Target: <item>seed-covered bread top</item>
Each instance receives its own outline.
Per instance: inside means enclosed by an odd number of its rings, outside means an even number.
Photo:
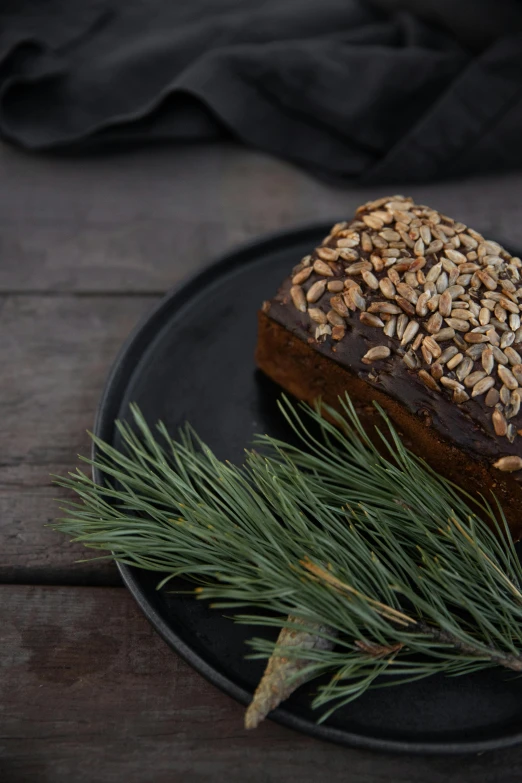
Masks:
[[[403,196],[382,198],[359,207],[353,220],[336,224],[320,246],[300,261],[274,299],[263,305],[264,312],[323,353],[398,400],[447,439],[502,471],[515,472],[522,480],[522,332],[521,319],[522,299],[521,260],[468,226]]]

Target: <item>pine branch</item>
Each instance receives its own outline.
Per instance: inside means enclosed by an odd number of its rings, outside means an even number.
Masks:
[[[123,444],[121,452],[95,438],[97,453],[95,463],[106,480],[101,487],[80,471],[58,482],[76,492],[80,502],[67,504],[66,515],[54,527],[124,563],[164,573],[160,586],[181,575],[200,583],[195,595],[237,612],[255,606],[263,615],[237,614],[238,622],[288,628],[288,615],[315,629],[314,636],[329,643],[312,645],[303,661],[302,649],[252,639],[253,656],[269,657],[273,653],[293,661],[282,686],[328,673],[330,681],[319,689],[313,705],[329,707],[321,719],[369,689],[441,673],[459,675],[494,666],[522,671],[522,570],[501,509],[494,499],[475,501],[406,450],[383,413],[382,449],[377,450],[364,431],[348,398],[342,415],[327,410],[335,425],[324,419],[320,411],[307,409],[305,417],[286,401],[280,407],[304,445],[285,444],[264,435],[257,439],[258,451],[247,452],[243,468],[219,461],[188,427],[174,441],[161,423],[154,437],[137,408],[133,406],[134,427],[117,423]]]

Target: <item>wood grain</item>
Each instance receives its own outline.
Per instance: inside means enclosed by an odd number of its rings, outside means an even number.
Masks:
[[[130,152],[125,155],[101,155],[82,158],[30,157],[6,147],[0,147],[0,291],[162,292],[186,275],[242,242],[270,231],[351,215],[359,202],[395,191],[409,193],[420,201],[522,246],[522,224],[518,197],[522,184],[522,173],[424,185],[404,185],[342,190],[315,179],[301,171],[268,156],[231,145],[201,145],[182,148],[161,147]]]
[[[148,297],[58,297],[6,296],[0,302],[0,367],[0,442],[2,446],[0,465],[0,581],[59,583],[119,583],[114,565],[104,562],[77,565],[75,561],[86,556],[86,550],[43,526],[57,516],[59,508],[55,499],[63,496],[63,492],[51,484],[50,474],[65,474],[78,464],[77,454],[89,455],[90,443],[86,431],[92,429],[96,407],[109,368],[121,344],[137,321],[156,301]]]
[[[1,586],[0,591],[0,620],[2,631],[0,694],[0,778],[7,783],[109,783],[124,780],[128,783],[170,783],[214,781],[265,783],[275,781],[380,783],[388,780],[404,783],[514,783],[522,778],[522,748],[476,757],[434,758],[394,756],[351,750],[316,741],[267,721],[255,732],[247,732],[242,728],[243,708],[202,679],[157,637],[123,588],[86,588]]]

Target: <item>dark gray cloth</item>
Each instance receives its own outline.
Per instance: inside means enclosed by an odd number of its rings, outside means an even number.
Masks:
[[[522,33],[516,30],[491,44],[486,50],[474,56],[446,33],[402,12],[391,14],[354,0],[84,0],[3,0],[0,9],[0,133],[4,139],[30,150],[90,150],[98,145],[206,139],[226,135],[294,162],[324,176],[353,181],[422,180],[521,165],[522,161]]]

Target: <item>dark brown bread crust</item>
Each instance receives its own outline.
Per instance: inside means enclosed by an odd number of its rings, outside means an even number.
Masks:
[[[259,317],[258,366],[294,396],[311,402],[319,396],[336,408],[338,396],[348,391],[356,404],[366,405],[369,425],[379,420],[369,402],[376,399],[391,417],[414,452],[425,458],[433,468],[474,494],[493,490],[501,502],[516,540],[522,536],[522,516],[519,512],[522,495],[522,450],[519,378],[522,365],[518,365],[522,330],[517,329],[520,261],[467,227],[404,199],[401,216],[409,211],[410,231],[416,245],[413,250],[400,220],[389,226],[389,199],[362,207],[353,221],[335,226],[323,244],[297,266],[271,302],[266,303]],[[458,312],[442,313],[441,323],[428,326],[429,319],[439,311],[437,295],[428,312],[416,307],[416,300],[427,290],[434,295],[426,281],[432,267],[442,268],[454,279],[440,281],[441,294],[450,284],[462,287],[449,306]],[[490,323],[478,309],[492,292],[495,309]],[[433,253],[417,241],[420,226],[430,228]],[[388,297],[383,296],[383,278],[387,294],[390,267],[399,271],[391,275],[395,288]],[[459,327],[468,309],[468,327],[449,331],[446,318]],[[447,228],[450,242],[434,241],[441,225]],[[392,237],[398,226],[401,233],[401,242],[383,242],[382,237]],[[480,380],[492,389],[489,397],[474,386]],[[466,278],[467,268],[475,263],[478,273]],[[457,355],[452,363],[443,361],[449,350]],[[326,288],[326,283],[343,284],[341,291]],[[405,320],[414,336],[404,340]],[[397,335],[398,313],[402,315],[402,334]],[[383,303],[392,306],[392,312],[380,311]],[[405,291],[413,301],[402,301]],[[393,252],[399,257],[388,262]],[[414,294],[406,287],[413,283]],[[452,258],[459,269],[453,271]]]
[[[405,443],[413,452],[422,457],[438,472],[473,494],[488,495],[490,490],[494,491],[502,505],[515,541],[522,537],[522,520],[520,512],[522,501],[522,489],[512,474],[501,473],[491,468],[484,462],[472,458],[461,449],[440,437],[431,427],[427,426],[425,418],[411,413],[403,406],[384,392],[370,387],[366,382],[335,362],[318,353],[315,349],[260,311],[256,360],[260,369],[292,395],[311,404],[319,398],[335,409],[340,409],[338,398],[348,392],[358,411],[368,432],[375,425],[382,426],[382,420],[372,404],[373,399],[386,411],[398,429]]]

